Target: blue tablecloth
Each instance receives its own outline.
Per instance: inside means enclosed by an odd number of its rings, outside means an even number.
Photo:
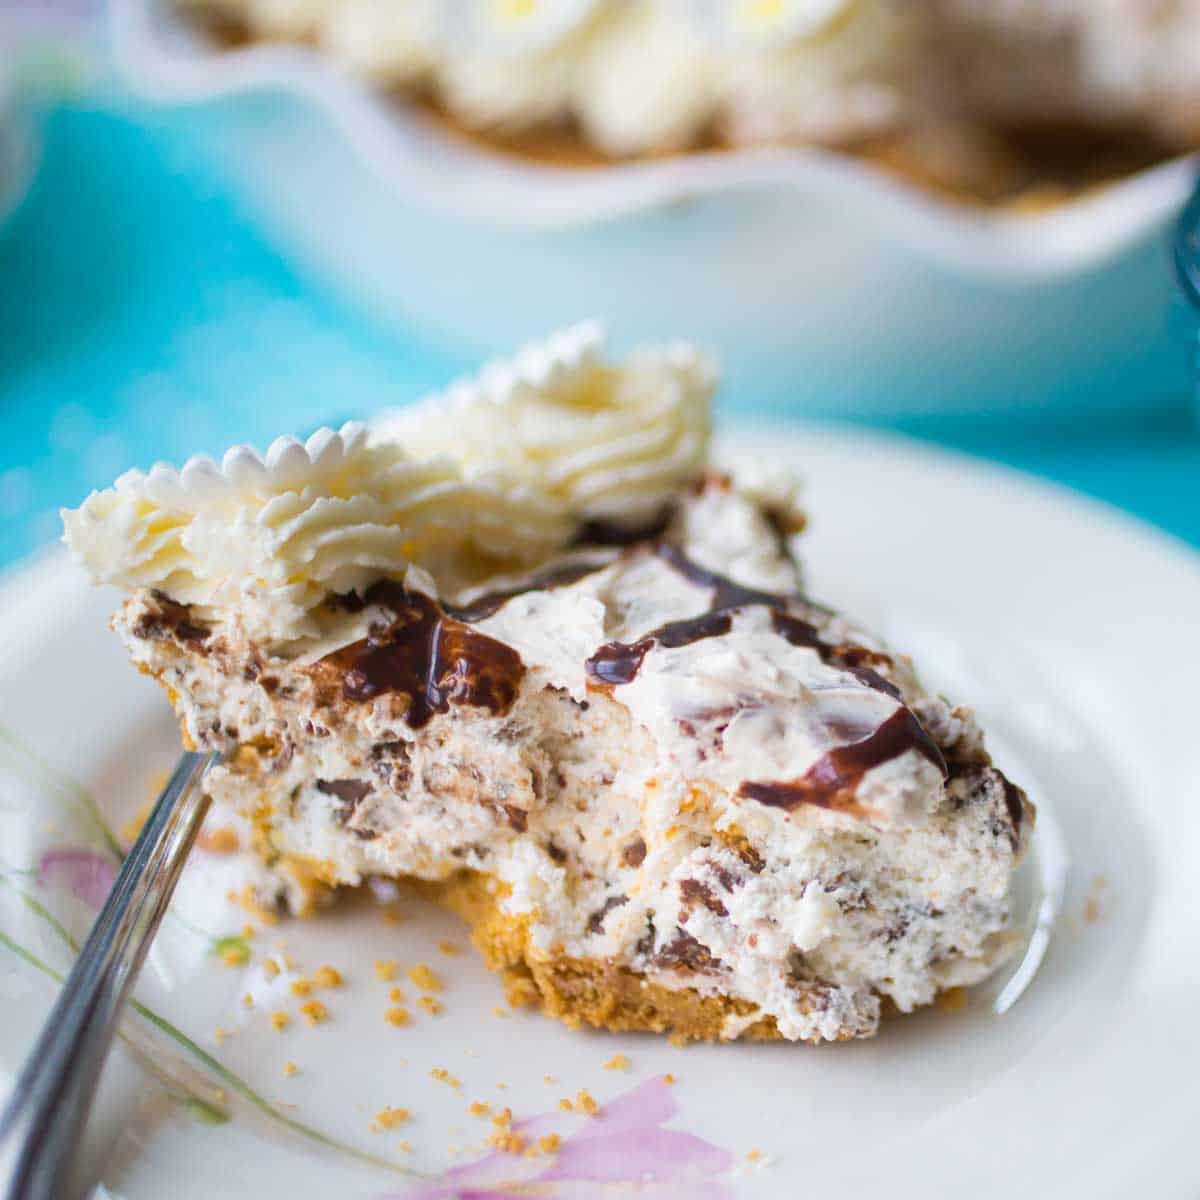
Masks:
[[[0,235],[0,563],[11,564],[58,535],[57,507],[73,503],[126,468],[246,441],[264,445],[278,432],[296,432],[413,398],[474,365],[451,352],[380,330],[289,267],[239,211],[238,202],[191,152],[195,114],[139,112],[109,99],[61,106],[48,116],[43,167],[27,200]],[[1123,416],[1032,427],[1000,419],[954,424],[909,421],[903,431],[1035,472],[1108,500],[1200,546],[1200,440],[1186,398],[1147,410],[1132,396]],[[753,397],[729,396],[723,402],[727,416],[753,410]]]

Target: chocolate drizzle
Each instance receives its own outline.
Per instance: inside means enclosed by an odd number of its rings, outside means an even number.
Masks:
[[[654,645],[676,648],[730,632],[734,612],[747,607],[764,606],[771,610],[773,628],[791,644],[815,650],[823,662],[843,668],[867,686],[899,700],[902,696],[895,685],[861,662],[887,661],[886,656],[855,645],[835,646],[823,640],[815,624],[786,612],[789,605],[801,602],[811,611],[829,612],[804,597],[779,594],[748,588],[689,559],[678,547],[661,544],[653,552],[690,581],[712,590],[710,608],[699,616],[665,623],[631,644],[615,641],[602,645],[586,662],[588,674],[599,685],[622,685],[634,681],[647,654]]]
[[[867,738],[831,750],[821,758],[800,779],[777,782],[745,782],[739,788],[738,795],[769,806],[792,810],[804,804],[844,811],[856,810],[855,791],[866,772],[911,751],[919,753],[938,768],[945,777],[949,773],[940,749],[908,708],[900,707]]]
[[[599,546],[628,547],[657,538],[665,533],[676,513],[676,504],[667,502],[652,517],[640,523],[624,524],[612,519],[592,518],[582,523],[573,541],[575,546]]]
[[[609,562],[581,561],[562,564],[547,569],[512,587],[488,592],[461,606],[445,605],[445,612],[463,622],[472,623],[483,620],[497,612],[509,600],[532,591],[541,591],[570,585],[604,568]]]
[[[656,644],[669,648],[677,648],[706,638],[724,635],[730,631],[732,618],[729,611],[715,610],[693,618],[666,623],[635,642],[627,644],[615,641],[601,646],[586,662],[587,673],[598,683],[616,685],[627,684],[635,678],[647,653]]]
[[[1023,791],[1014,784],[1002,773],[998,773],[1004,790],[1006,808],[1012,824],[1014,843],[1018,840],[1024,815],[1025,797]]]
[[[410,699],[405,721],[413,728],[423,727],[435,713],[445,713],[451,704],[475,705],[502,715],[515,700],[525,669],[517,650],[478,631],[447,613],[435,600],[388,580],[369,589],[363,602],[391,609],[392,620],[372,628],[368,636],[321,660],[341,674],[343,695],[350,701],[368,701],[386,693],[405,693]]]

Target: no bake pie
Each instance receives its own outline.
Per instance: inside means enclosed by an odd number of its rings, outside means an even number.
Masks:
[[[761,144],[816,145],[845,150],[928,187],[968,200],[995,203],[1070,195],[1200,144],[1200,0],[804,0],[176,0],[225,41],[283,41],[310,44],[340,67],[497,148],[561,164],[594,165],[628,158]]]
[[[672,346],[609,362],[598,329],[583,325],[415,408],[253,452],[130,473],[64,516],[67,541],[93,576],[128,592],[113,622],[136,666],[166,687],[188,745],[217,749],[227,757],[209,776],[214,823],[235,833],[260,900],[302,913],[371,877],[414,879],[472,923],[476,943],[514,998],[576,1024],[670,1032],[682,1038],[840,1040],[875,1034],[884,1005],[906,1012],[989,975],[1014,950],[1009,886],[1032,833],[1033,807],[991,762],[971,713],[923,690],[908,660],[806,594],[790,546],[803,521],[788,479],[732,477],[708,458],[713,365],[692,347]]]

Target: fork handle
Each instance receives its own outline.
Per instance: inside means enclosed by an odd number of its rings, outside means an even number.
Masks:
[[[126,997],[139,972],[205,814],[209,800],[197,784],[218,754],[186,752],[182,755],[124,863],[110,893],[15,1084],[0,1119],[0,1195],[6,1200],[64,1200],[70,1193],[75,1156],[82,1130]]]

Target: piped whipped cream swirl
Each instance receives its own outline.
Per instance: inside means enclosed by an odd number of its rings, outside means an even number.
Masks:
[[[447,594],[502,572],[535,564],[567,546],[593,515],[632,523],[653,512],[704,468],[712,371],[700,354],[681,348],[635,355],[622,367],[600,359],[601,333],[587,325],[522,353],[512,364],[493,364],[473,383],[369,430],[359,423],[318,431],[305,442],[282,437],[262,456],[245,445],[231,449],[219,464],[206,457],[194,457],[179,471],[163,464],[123,475],[112,488],[92,493],[79,509],[62,511],[66,542],[95,580],[129,589],[153,588],[184,604],[240,620],[248,636],[272,646],[322,635],[321,609],[331,595],[364,590],[383,577],[402,577],[411,565],[427,571]]]
[[[512,360],[490,363],[478,375],[415,407],[384,415],[374,426],[376,438],[399,441],[422,457],[446,455],[456,459],[468,479],[485,479],[498,468],[524,480],[582,521],[605,518],[633,525],[653,518],[705,465],[708,455],[711,401],[718,373],[711,358],[686,343],[639,351],[618,366],[606,361],[604,330],[589,321],[566,330],[546,342],[524,348]]]

